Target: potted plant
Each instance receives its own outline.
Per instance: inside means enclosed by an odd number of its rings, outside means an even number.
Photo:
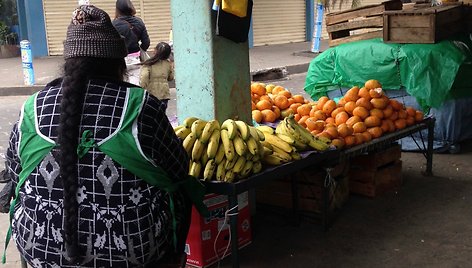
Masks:
[[[12,33],[10,29],[4,22],[0,21],[0,58],[3,58],[16,57],[20,55],[20,50],[18,44],[17,35],[13,31]]]

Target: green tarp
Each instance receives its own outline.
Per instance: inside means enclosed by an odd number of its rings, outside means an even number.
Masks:
[[[407,93],[415,97],[420,105],[425,109],[431,107],[439,107],[444,100],[451,97],[450,91],[461,66],[472,59],[470,50],[472,43],[466,36],[454,41],[447,40],[434,44],[386,44],[380,39],[372,39],[344,44],[327,50],[311,61],[307,74],[305,85],[305,91],[315,100],[324,95],[330,90],[355,86],[362,86],[368,79],[375,79],[380,81],[384,89],[393,90],[402,88],[406,89]],[[462,75],[470,80],[472,68],[468,67],[460,69],[470,73]]]

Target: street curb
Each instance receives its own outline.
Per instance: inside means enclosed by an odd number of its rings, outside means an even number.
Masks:
[[[286,77],[287,75],[307,72],[308,66],[309,68],[309,63],[301,63],[303,64],[298,64],[281,67],[268,68],[260,70],[251,71],[251,79],[254,81],[261,81],[274,80]],[[0,96],[26,96],[31,95],[36,92],[44,88],[44,85],[35,85],[33,86],[12,86],[0,87]]]

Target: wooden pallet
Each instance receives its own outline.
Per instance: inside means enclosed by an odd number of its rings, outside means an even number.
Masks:
[[[372,198],[389,191],[396,190],[400,187],[402,180],[401,171],[402,167],[401,156],[401,146],[397,144],[393,144],[381,151],[374,152],[364,155],[357,156],[351,160],[351,165],[349,174],[350,180],[349,185],[351,193],[367,196]]]
[[[464,21],[465,7],[461,4],[451,4],[440,6],[416,5],[406,10],[392,11],[385,11],[383,17],[384,22],[383,35],[384,42],[389,43],[435,43],[453,36],[462,32],[467,32],[467,27]]]
[[[298,208],[299,212],[310,213],[321,213],[323,206],[323,187],[326,175],[322,170],[316,168],[314,169],[308,169],[293,175],[297,176],[298,186]],[[267,205],[279,207],[287,209],[292,209],[293,202],[291,178],[283,178],[283,179],[271,182],[262,187],[256,188],[256,199],[257,203]],[[346,162],[337,166],[331,171],[331,175],[336,178],[337,183],[336,187],[332,186],[329,192],[329,202],[328,206],[330,211],[340,208],[348,198],[349,194],[349,180],[347,176],[348,170],[348,163]]]
[[[329,35],[329,45],[330,47],[345,43],[379,37],[382,37],[383,31],[382,29],[383,25],[383,19],[382,15],[385,10],[402,10],[402,2],[398,0],[393,0],[391,1],[387,1],[377,5],[370,5],[344,11],[327,14],[325,19],[328,33]]]

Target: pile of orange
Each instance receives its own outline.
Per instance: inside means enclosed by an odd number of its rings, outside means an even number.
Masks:
[[[301,95],[292,95],[292,93],[283,87],[270,84],[266,85],[258,82],[253,82],[251,85],[252,118],[258,123],[265,122],[273,122],[278,119],[296,113],[298,108],[303,105],[307,105],[308,101]]]
[[[384,93],[379,82],[375,80],[370,80],[365,83],[364,87],[360,88],[356,86],[347,91],[345,95],[337,103],[327,97],[322,97],[311,106],[308,103],[307,106],[300,105],[295,114],[295,118],[299,124],[311,131],[313,135],[326,137],[332,140],[332,144],[340,148],[345,147],[349,147],[367,142],[384,134],[398,130],[414,124],[419,121],[423,120],[423,113],[411,107],[405,107],[400,102],[388,98]]]

